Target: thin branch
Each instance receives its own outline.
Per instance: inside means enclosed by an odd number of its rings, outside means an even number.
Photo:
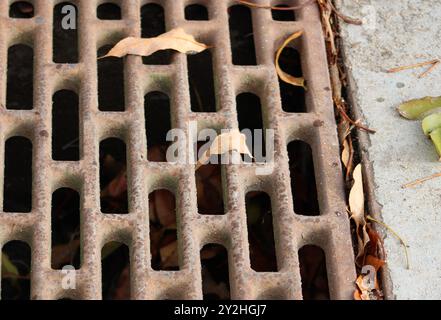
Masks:
[[[345,15],[338,11],[334,5],[331,0],[327,0],[332,10],[340,19],[349,24],[360,25],[364,24],[363,23],[360,19],[351,18],[351,17]]]
[[[419,77],[420,79],[425,77],[426,76],[431,72],[439,65],[440,61],[438,60],[439,61],[435,61],[431,67],[424,72],[419,76],[418,75],[418,79]]]
[[[342,104],[337,101],[335,101],[335,103],[340,113],[345,120],[349,122],[353,125],[360,129],[372,134],[375,134],[376,132],[376,131],[367,127],[363,125],[357,121],[352,120],[345,111],[342,107],[341,105]]]
[[[415,181],[408,183],[402,186],[403,189],[410,188],[414,187],[430,180],[432,180],[436,178],[441,177],[441,173],[437,173],[430,176],[415,180]]]
[[[430,65],[430,68],[417,77],[419,78],[423,78],[424,77],[432,71],[441,61],[438,59],[435,59],[428,61],[399,67],[393,68],[385,71],[388,73],[396,73],[401,71],[413,69],[423,67],[429,65]]]

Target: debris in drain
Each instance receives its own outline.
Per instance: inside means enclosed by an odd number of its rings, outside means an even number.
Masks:
[[[202,166],[207,163],[212,155],[222,155],[231,151],[235,151],[241,154],[245,154],[252,158],[253,157],[246,143],[246,136],[237,130],[230,130],[226,133],[222,133],[215,138],[207,150],[206,147],[202,145],[202,150],[205,150],[204,152],[198,160],[196,167],[196,171]]]
[[[303,32],[304,31],[300,31],[293,34],[285,40],[278,50],[277,51],[275,60],[276,70],[279,77],[285,82],[293,85],[303,87],[306,91],[305,81],[303,77],[298,78],[286,73],[280,68],[279,61],[280,56],[282,52],[287,46],[290,42],[302,36]]]
[[[115,45],[105,56],[98,58],[101,59],[108,57],[122,57],[130,54],[133,55],[148,56],[158,51],[163,50],[172,49],[187,54],[199,53],[209,48],[209,46],[199,42],[197,42],[193,36],[186,33],[181,27],[177,29],[174,29],[157,37],[144,39],[142,38],[129,37],[122,40]]]
[[[367,219],[365,215],[365,200],[363,184],[362,164],[358,164],[353,171],[353,176],[354,182],[349,195],[349,206],[350,218],[355,224],[355,235],[358,244],[356,260],[357,267],[360,271],[359,276],[356,281],[357,285],[357,289],[354,293],[354,298],[358,300],[375,300],[382,299],[383,296],[379,286],[377,278],[381,268],[386,262],[382,259],[384,252],[381,240],[377,232],[367,223]],[[372,279],[375,281],[375,286],[362,286],[364,279],[369,276],[363,274],[364,270],[374,267],[375,270],[370,270]],[[372,262],[376,263],[373,267]]]

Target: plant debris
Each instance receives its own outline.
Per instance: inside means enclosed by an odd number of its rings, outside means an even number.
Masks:
[[[397,109],[400,115],[409,120],[414,120],[421,119],[431,113],[441,108],[441,97],[425,97],[423,98],[410,100],[399,105]]]
[[[209,48],[209,46],[199,42],[197,42],[193,36],[188,34],[181,28],[177,28],[153,38],[144,38],[128,37],[118,42],[105,56],[98,58],[100,59],[108,57],[121,57],[131,54],[129,55],[149,56],[158,51],[163,50],[171,49],[182,53],[189,54],[199,53]]]
[[[403,189],[410,188],[414,187],[428,181],[441,177],[441,173],[437,173],[423,178],[418,179],[412,182],[406,184],[402,186]]]
[[[304,87],[302,88],[306,89],[305,82],[304,78],[302,77],[297,78],[284,72],[280,67],[279,63],[279,59],[282,52],[290,42],[300,37],[303,33],[303,31],[298,31],[286,39],[277,51],[275,61],[276,69],[277,73],[281,80],[292,85],[297,86]]]
[[[441,97],[426,97],[424,98],[411,100],[400,105],[397,109],[401,116],[411,120],[414,120],[423,118],[422,124],[422,128],[425,135],[429,136],[433,143],[439,156],[439,160],[441,161],[441,113],[433,113],[439,111],[441,104]]]
[[[367,218],[370,221],[372,221],[384,227],[389,231],[400,241],[404,248],[406,259],[406,269],[410,269],[410,264],[408,252],[407,247],[408,249],[408,247],[402,238],[389,226],[383,222],[376,219],[368,215]]]
[[[196,167],[196,171],[202,166],[210,159],[211,155],[221,155],[231,151],[236,151],[242,154],[246,154],[252,158],[252,155],[246,143],[246,136],[237,130],[230,130],[229,132],[218,135],[212,143],[209,149],[204,152],[198,160]]]
[[[406,70],[423,67],[429,65],[431,66],[425,71],[418,76],[418,78],[422,78],[428,75],[434,68],[438,66],[438,65],[441,61],[438,59],[428,61],[414,64],[390,69],[385,72],[390,73],[394,73]]]
[[[364,195],[363,183],[362,172],[362,168],[361,163],[355,167],[353,174],[354,183],[349,196],[349,208],[351,216],[349,217],[355,222],[356,228],[356,232],[358,243],[358,253],[356,259],[357,261],[364,254],[365,248],[367,244],[370,240],[366,227],[365,213],[364,202],[365,202]]]

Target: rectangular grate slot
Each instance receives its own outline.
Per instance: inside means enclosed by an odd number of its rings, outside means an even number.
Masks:
[[[80,158],[79,143],[79,100],[78,96],[75,92],[68,90],[60,90],[55,93],[53,97],[52,116],[52,156],[54,160],[61,161],[78,161]]]
[[[7,85],[7,100],[6,105],[8,109],[17,110],[29,110],[33,108],[33,72],[34,64],[33,66],[34,54],[33,50],[30,46],[22,44],[12,45],[8,50]]]
[[[78,63],[78,30],[76,24],[77,20],[76,18],[78,10],[74,4],[69,2],[58,3],[54,8],[53,25],[53,61],[56,63]]]
[[[33,147],[31,141],[26,138],[17,136],[9,138],[5,143],[4,178],[3,211],[8,212],[30,212],[32,208],[32,159]]]
[[[278,21],[269,10],[237,6],[236,0],[156,0],[154,5],[142,0],[118,1],[76,0],[76,36],[67,36],[53,17],[58,1],[32,0],[33,8],[18,9],[26,18],[19,18],[10,1],[0,1],[0,177],[2,208],[0,212],[0,248],[13,241],[29,241],[32,270],[24,269],[19,272],[29,287],[19,295],[7,289],[8,280],[2,279],[2,298],[63,299],[201,299],[205,298],[236,299],[352,299],[355,267],[341,165],[323,33],[317,3],[307,5],[295,12],[295,21]],[[241,164],[208,164],[195,171],[195,163],[166,161],[169,142],[164,137],[169,128],[179,129],[187,148],[177,153],[185,160],[194,159],[195,134],[212,127],[218,134],[223,129],[247,128],[273,130],[274,143],[265,144],[268,162],[251,161]],[[100,59],[115,43],[126,37],[152,37],[179,27],[211,47],[198,55],[162,52],[145,59],[136,56]],[[300,89],[287,98],[279,82],[274,63],[275,53],[287,37],[300,30],[305,31],[301,39],[295,40],[291,47],[299,52],[283,65],[287,72],[301,73],[307,81],[308,91]],[[251,243],[250,194],[257,191],[262,197],[257,206],[265,209],[263,224],[270,248],[262,266],[258,267]],[[53,210],[63,201],[52,201],[53,194],[66,189],[74,195],[74,204],[64,205],[61,215],[74,220],[67,233],[71,238],[56,235],[62,224]],[[326,255],[326,267],[321,269],[321,278],[310,280],[304,270],[316,252],[298,253],[306,245],[318,246]],[[51,261],[58,245],[73,245],[68,258],[56,265]],[[76,288],[63,287],[65,263],[74,268]],[[258,4],[298,6],[308,0],[280,1],[254,0]],[[207,15],[199,8],[196,15],[188,14],[187,5],[204,5]],[[169,233],[154,240],[156,229],[168,224]],[[168,208],[148,200],[162,193]],[[69,101],[57,101],[59,90],[70,91]],[[57,59],[75,47],[76,40],[76,58]],[[28,45],[26,54],[10,53],[18,45]],[[171,221],[161,223],[158,212],[165,209]],[[59,35],[71,39],[54,50]],[[296,141],[304,141],[304,147],[296,148]],[[62,125],[69,117],[72,127]],[[98,7],[109,2],[113,8]],[[245,117],[252,108],[253,118]],[[321,284],[325,278],[328,293]],[[73,213],[66,207],[80,208]],[[313,294],[304,287],[316,288]]]

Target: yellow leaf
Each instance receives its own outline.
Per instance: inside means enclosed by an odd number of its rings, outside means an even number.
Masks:
[[[197,42],[193,36],[188,34],[181,28],[177,28],[172,30],[157,37],[151,38],[143,38],[129,37],[124,39],[119,42],[104,56],[100,58],[111,57],[122,57],[131,54],[131,55],[148,56],[158,51],[163,50],[171,49],[188,54],[199,53],[209,48],[207,45]]]
[[[357,259],[364,254],[365,247],[370,240],[369,236],[366,229],[365,211],[364,204],[365,201],[364,196],[363,184],[362,169],[362,165],[358,164],[354,170],[353,175],[354,183],[349,196],[349,205],[351,216],[350,218],[355,222],[357,230],[358,252]],[[361,227],[361,235],[359,231]]]
[[[211,155],[221,155],[231,151],[236,151],[242,154],[247,154],[252,158],[251,153],[246,143],[246,136],[237,130],[230,130],[232,131],[218,135],[213,142],[208,150],[205,151],[198,161],[196,167],[196,171],[210,159]]]
[[[342,155],[341,154],[342,161],[346,169],[347,168],[348,168],[349,163],[350,159],[350,148],[349,144],[347,140],[344,140],[343,144],[343,148]]]
[[[305,82],[304,78],[300,77],[300,78],[295,77],[285,72],[280,68],[279,61],[280,56],[282,52],[289,43],[294,40],[300,37],[303,33],[303,31],[298,31],[285,40],[281,47],[277,51],[275,63],[276,63],[276,70],[279,77],[285,82],[295,86],[299,86],[304,88],[306,90]]]

